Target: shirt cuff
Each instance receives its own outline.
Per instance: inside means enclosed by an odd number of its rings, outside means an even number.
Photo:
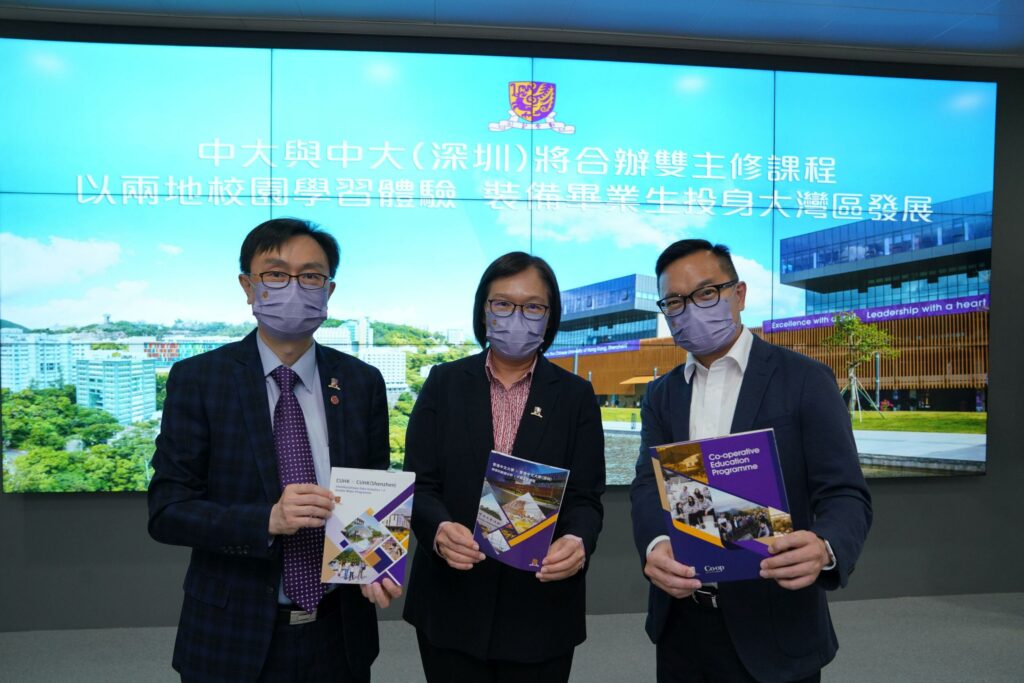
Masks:
[[[435,535],[433,543],[433,549],[436,554],[444,559],[442,555],[438,552],[437,540],[441,530],[443,529],[445,525],[453,523],[450,521],[441,521],[438,526]]]
[[[585,545],[582,538],[572,534],[566,534],[561,537],[570,539],[576,541],[580,546],[584,553],[584,558],[583,562],[580,567],[581,569],[585,567],[586,561],[586,550]]]
[[[669,541],[670,539],[668,535],[661,535],[654,538],[649,544],[646,549],[645,558],[649,556],[657,544],[663,541]]]
[[[827,552],[829,560],[828,564],[822,568],[822,571],[829,571],[835,569],[837,565],[837,561],[834,553],[830,544],[828,540],[822,539],[825,545]]]

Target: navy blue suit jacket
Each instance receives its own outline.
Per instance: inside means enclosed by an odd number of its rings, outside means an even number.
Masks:
[[[453,570],[432,548],[437,529],[442,521],[455,521],[472,530],[475,523],[488,456],[494,446],[490,386],[485,370],[485,353],[433,367],[414,408],[407,431],[405,469],[416,473],[416,494],[411,525],[417,541],[403,617],[418,628],[435,647],[462,651],[476,658],[536,662],[566,654],[585,639],[585,570],[560,581],[540,583],[533,573],[515,569],[488,557],[468,571]],[[599,409],[591,385],[540,356],[537,361],[530,389],[511,455],[571,470],[554,535],[556,539],[568,533],[582,538],[588,560],[595,550],[603,518],[601,499],[605,486],[604,440]]]
[[[731,433],[774,427],[794,529],[808,529],[830,542],[837,559],[837,568],[821,574],[815,585],[796,591],[785,590],[770,580],[729,582],[720,585],[721,609],[740,659],[755,678],[770,683],[788,681],[811,675],[833,659],[837,646],[824,591],[845,585],[859,556],[871,523],[870,495],[860,469],[850,419],[830,369],[822,363],[755,337],[739,394]],[[648,446],[688,440],[691,392],[681,365],[650,384],[642,405],[642,446],[631,491],[634,536],[643,567],[649,542],[666,531]],[[656,644],[663,633],[672,597],[651,584],[646,630]]]
[[[271,540],[268,531],[270,510],[281,494],[265,379],[254,332],[242,340],[175,364],[169,375],[161,429],[153,459],[154,475],[148,491],[150,535],[159,542],[192,547],[191,559],[184,583],[184,599],[172,663],[187,681],[255,681],[262,667],[274,628],[282,567],[281,542]],[[331,466],[385,469],[389,463],[388,417],[384,382],[379,370],[340,352],[317,345],[317,362],[323,388]],[[340,586],[348,659],[355,671],[367,671],[379,651],[375,610],[355,586]],[[330,378],[339,379],[341,391],[327,388]]]

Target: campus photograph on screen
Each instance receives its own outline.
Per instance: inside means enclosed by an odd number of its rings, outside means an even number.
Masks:
[[[271,218],[294,217],[314,221],[337,238],[342,253],[328,318],[314,339],[380,368],[388,390],[392,468],[402,468],[408,416],[432,366],[481,351],[472,333],[473,295],[484,268],[501,254],[520,249],[547,259],[558,278],[563,315],[549,360],[591,382],[601,406],[609,484],[629,484],[640,449],[641,403],[650,383],[685,361],[658,309],[654,262],[664,246],[683,238],[700,238],[730,246],[739,277],[749,286],[742,322],[757,336],[827,363],[848,408],[864,472],[872,477],[973,475],[985,472],[996,85],[986,83],[544,58],[0,40],[0,80],[9,94],[0,115],[0,353],[4,492],[143,491],[148,485],[168,374],[174,363],[244,338],[256,325],[238,281],[240,242],[253,227]]]

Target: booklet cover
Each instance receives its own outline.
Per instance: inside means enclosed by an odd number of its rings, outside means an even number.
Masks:
[[[474,532],[474,537],[484,554],[515,568],[533,572],[538,571],[551,543],[570,471],[492,451],[488,460]]]
[[[793,531],[773,429],[768,429],[651,447],[654,468],[675,559],[696,569],[696,577],[702,581],[721,582],[759,578],[759,563],[770,554],[767,546],[775,536]]]
[[[326,524],[321,582],[326,583],[369,584],[389,578],[397,585],[404,584],[410,535],[415,473],[334,467],[331,471],[329,488],[334,496],[335,506]]]

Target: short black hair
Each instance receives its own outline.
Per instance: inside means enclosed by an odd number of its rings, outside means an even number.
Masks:
[[[660,279],[661,274],[675,261],[701,251],[709,251],[718,258],[720,266],[730,279],[740,279],[733,263],[730,249],[724,244],[715,244],[703,239],[685,239],[676,242],[668,246],[658,257],[655,268],[656,277]]]
[[[491,263],[484,272],[477,288],[474,300],[473,321],[474,334],[481,347],[487,347],[485,308],[490,287],[495,280],[516,275],[530,268],[535,269],[548,290],[549,315],[547,328],[540,349],[541,354],[550,347],[556,336],[560,322],[562,310],[560,292],[556,277],[551,267],[544,259],[517,250],[501,256]]]
[[[340,261],[340,248],[335,238],[316,224],[309,221],[295,218],[279,218],[266,221],[257,226],[246,236],[241,247],[239,263],[242,274],[249,273],[253,260],[257,255],[278,250],[285,242],[294,237],[304,235],[313,238],[324,251],[328,261],[330,278],[334,278]]]

